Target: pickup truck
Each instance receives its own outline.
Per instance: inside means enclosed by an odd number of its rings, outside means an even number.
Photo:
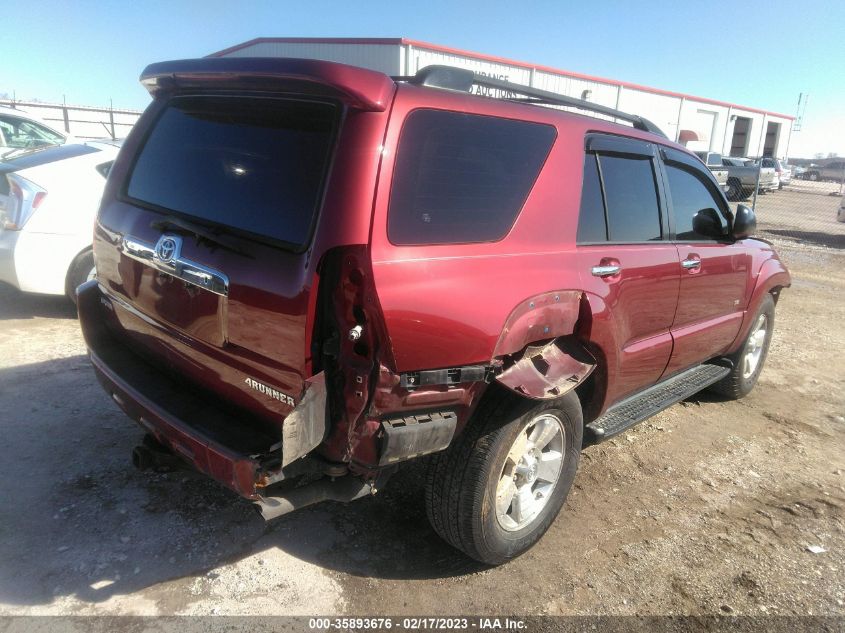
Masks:
[[[779,188],[779,183],[775,169],[768,167],[759,167],[750,159],[734,157],[723,157],[722,162],[728,171],[728,189],[726,193],[729,200],[745,200],[754,192],[758,179],[758,168],[759,170],[759,192],[773,191]]]
[[[803,178],[807,180],[816,181],[824,180],[828,181],[843,182],[845,179],[845,161],[830,162],[825,165],[812,165],[803,173]]]
[[[699,151],[695,153],[705,164],[712,173],[723,192],[727,192],[729,188],[728,181],[728,170],[724,168],[722,161],[722,155],[715,152],[709,152]]]

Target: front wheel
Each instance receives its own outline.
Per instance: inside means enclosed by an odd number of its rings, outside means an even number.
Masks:
[[[447,450],[435,456],[430,466],[426,488],[427,513],[434,529],[444,540],[473,558],[487,564],[498,565],[518,556],[535,544],[544,534],[560,511],[575,477],[582,442],[583,424],[580,404],[574,391],[554,401],[529,401],[493,386],[497,391],[486,398],[464,431]]]
[[[763,367],[768,351],[774,327],[775,305],[772,295],[767,294],[754,317],[747,339],[738,352],[731,357],[733,364],[731,371],[726,377],[712,386],[712,390],[731,399],[739,399],[748,394],[755,386]]]

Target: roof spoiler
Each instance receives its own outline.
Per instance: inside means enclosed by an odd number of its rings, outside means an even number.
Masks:
[[[464,92],[470,92],[473,86],[481,86],[502,91],[514,95],[520,95],[525,98],[506,97],[507,99],[541,105],[552,105],[570,107],[590,111],[629,122],[637,129],[666,137],[665,133],[648,119],[612,108],[552,92],[502,80],[475,73],[471,70],[441,65],[431,65],[420,70],[413,76],[394,77],[398,81],[404,81],[416,85],[446,89]]]
[[[140,81],[154,99],[176,90],[196,88],[242,89],[260,91],[291,91],[340,99],[353,108],[370,111],[386,111],[395,90],[395,82],[383,73],[338,63],[306,59],[280,58],[234,58],[209,58],[169,61],[151,64],[141,74]]]

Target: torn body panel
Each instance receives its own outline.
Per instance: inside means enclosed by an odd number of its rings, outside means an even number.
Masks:
[[[545,293],[531,297],[520,303],[511,313],[505,323],[493,353],[493,359],[504,357],[522,351],[530,344],[573,334],[579,315],[582,292],[577,290],[565,290]]]
[[[550,399],[560,397],[580,384],[587,378],[596,366],[596,360],[573,336],[579,316],[582,293],[576,289],[546,293],[530,298],[519,305],[509,316],[497,345],[493,361],[502,364],[502,370],[496,379],[502,384],[517,393],[535,399]]]
[[[308,454],[322,442],[326,434],[327,429],[326,414],[326,388],[324,372],[320,372],[306,381],[305,393],[300,402],[285,419],[282,429],[282,469],[294,461]]]
[[[519,358],[503,371],[497,378],[499,382],[517,393],[536,399],[552,399],[562,396],[583,382],[590,374],[596,366],[596,360],[582,347],[573,341],[560,338],[551,341],[544,345],[532,345],[527,347]]]

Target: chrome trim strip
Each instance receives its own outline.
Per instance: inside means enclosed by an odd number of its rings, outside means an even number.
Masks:
[[[154,246],[127,235],[121,239],[120,250],[125,255],[152,267],[159,271],[172,276],[221,296],[228,297],[229,279],[225,274],[193,261],[181,257],[181,249],[182,237],[175,235],[164,234]],[[168,248],[161,248],[166,241]]]

